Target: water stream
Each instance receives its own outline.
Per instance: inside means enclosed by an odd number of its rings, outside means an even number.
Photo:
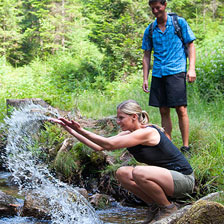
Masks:
[[[8,136],[6,150],[7,167],[10,171],[12,173],[13,181],[18,185],[19,193],[25,195],[32,190],[32,195],[38,195],[38,200],[48,201],[49,214],[51,217],[52,223],[57,224],[66,223],[68,224],[73,223],[87,223],[98,224],[102,223],[98,217],[98,216],[90,204],[77,190],[53,177],[45,165],[38,156],[41,152],[41,147],[37,148],[35,139],[42,123],[44,121],[49,119],[49,114],[52,116],[60,116],[56,111],[50,110],[34,104],[29,104],[24,107],[14,111],[10,117],[5,119],[5,122],[8,127]]]
[[[5,118],[5,125],[7,126],[8,136],[6,150],[6,163],[13,181],[17,186],[17,188],[7,187],[17,195],[26,195],[32,190],[32,195],[36,195],[39,200],[48,201],[49,214],[51,217],[51,221],[42,220],[42,221],[32,218],[16,216],[17,217],[6,217],[0,219],[0,224],[10,223],[14,224],[38,224],[42,223],[59,224],[90,224],[131,223],[137,223],[141,221],[143,216],[141,214],[145,209],[132,208],[124,207],[117,205],[112,209],[99,211],[95,211],[88,201],[74,188],[56,179],[49,171],[46,164],[39,158],[42,150],[36,143],[41,125],[52,116],[56,117],[60,116],[57,111],[51,110],[31,103],[15,111],[9,117]],[[1,180],[8,177],[0,177]],[[5,172],[1,175],[7,175]]]
[[[141,223],[144,219],[146,212],[146,208],[144,207],[132,207],[122,206],[118,203],[114,202],[113,208],[98,210],[95,211],[104,224],[134,224]],[[16,198],[17,198],[18,202],[19,203],[23,204],[24,197],[19,194],[19,191],[17,187],[12,184],[11,179],[11,173],[9,172],[4,171],[0,171],[0,190],[4,192],[9,195],[11,195]],[[0,224],[52,224],[52,222],[51,221],[43,220],[39,220],[34,218],[28,217],[12,216],[14,217],[4,217],[0,218]]]

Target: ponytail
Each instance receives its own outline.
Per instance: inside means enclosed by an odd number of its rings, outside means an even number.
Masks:
[[[141,124],[149,124],[149,116],[147,112],[143,110],[138,116],[139,116],[139,120]]]

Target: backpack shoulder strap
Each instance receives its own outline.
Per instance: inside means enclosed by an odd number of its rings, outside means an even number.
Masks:
[[[149,38],[150,44],[152,47],[153,49],[153,31],[154,23],[153,21],[150,25],[149,30]]]
[[[176,13],[168,13],[168,16],[169,14],[172,18],[173,25],[175,30],[175,34],[179,37],[183,44],[186,55],[187,56],[188,56],[187,47],[185,43],[184,42],[183,36],[182,35],[182,31],[180,26],[178,22],[178,17]]]
[[[184,45],[183,35],[182,37],[182,35],[181,28],[178,22],[178,17],[176,13],[170,13],[168,14],[172,17],[172,21],[175,29],[175,34],[177,34],[177,35],[181,40]]]

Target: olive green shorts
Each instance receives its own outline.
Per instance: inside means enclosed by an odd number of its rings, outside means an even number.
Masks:
[[[185,175],[179,172],[172,170],[170,170],[171,174],[173,178],[174,186],[174,193],[172,197],[178,198],[185,197],[187,193],[188,194],[192,193],[194,188],[195,182],[194,173],[193,173],[189,175]]]

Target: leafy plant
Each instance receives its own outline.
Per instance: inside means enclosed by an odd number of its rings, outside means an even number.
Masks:
[[[220,97],[223,97],[224,93],[224,78],[223,74],[224,70],[224,60],[222,56],[224,52],[224,45],[223,38],[224,38],[223,34],[219,34],[215,39],[209,39],[205,41],[202,47],[198,52],[198,58],[196,68],[197,77],[196,86],[194,86],[202,97],[210,101]]]

